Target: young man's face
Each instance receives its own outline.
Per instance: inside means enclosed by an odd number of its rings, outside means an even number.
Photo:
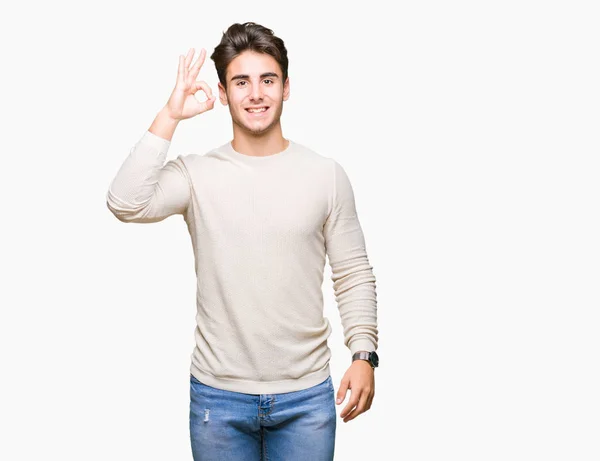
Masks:
[[[276,60],[268,54],[249,51],[244,51],[230,62],[226,72],[227,92],[219,82],[219,96],[222,104],[228,104],[233,123],[243,130],[255,134],[259,134],[267,132],[279,123],[283,108],[283,102],[289,98],[289,78],[282,82],[282,72]],[[265,111],[251,113],[250,108],[267,108]]]

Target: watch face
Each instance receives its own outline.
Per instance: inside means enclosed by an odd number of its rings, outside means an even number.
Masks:
[[[379,358],[376,352],[374,351],[372,351],[371,354],[371,360],[374,366],[377,367],[379,364]]]

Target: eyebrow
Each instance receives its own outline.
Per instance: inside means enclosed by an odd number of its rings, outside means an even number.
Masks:
[[[272,72],[267,72],[260,75],[260,79],[267,77],[274,77],[279,78],[279,74]],[[234,76],[229,80],[231,81],[239,79],[249,79],[249,75],[245,74],[239,74]]]

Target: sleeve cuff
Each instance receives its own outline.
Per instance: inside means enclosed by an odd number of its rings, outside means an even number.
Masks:
[[[377,347],[374,343],[368,339],[362,338],[354,341],[350,344],[351,355],[359,351],[376,351]]]
[[[160,152],[166,153],[171,145],[171,141],[163,138],[147,130],[142,137],[140,141],[141,142],[152,147]]]

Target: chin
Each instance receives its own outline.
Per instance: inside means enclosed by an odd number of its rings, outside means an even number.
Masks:
[[[258,129],[246,126],[245,125],[245,129],[249,132],[254,135],[260,135],[268,132],[272,127],[272,125],[270,125],[264,128],[258,128]]]
[[[275,121],[271,119],[267,120],[263,120],[259,123],[253,124],[249,124],[244,120],[240,122],[239,119],[237,124],[247,131],[253,134],[261,134],[269,131],[275,125]]]

